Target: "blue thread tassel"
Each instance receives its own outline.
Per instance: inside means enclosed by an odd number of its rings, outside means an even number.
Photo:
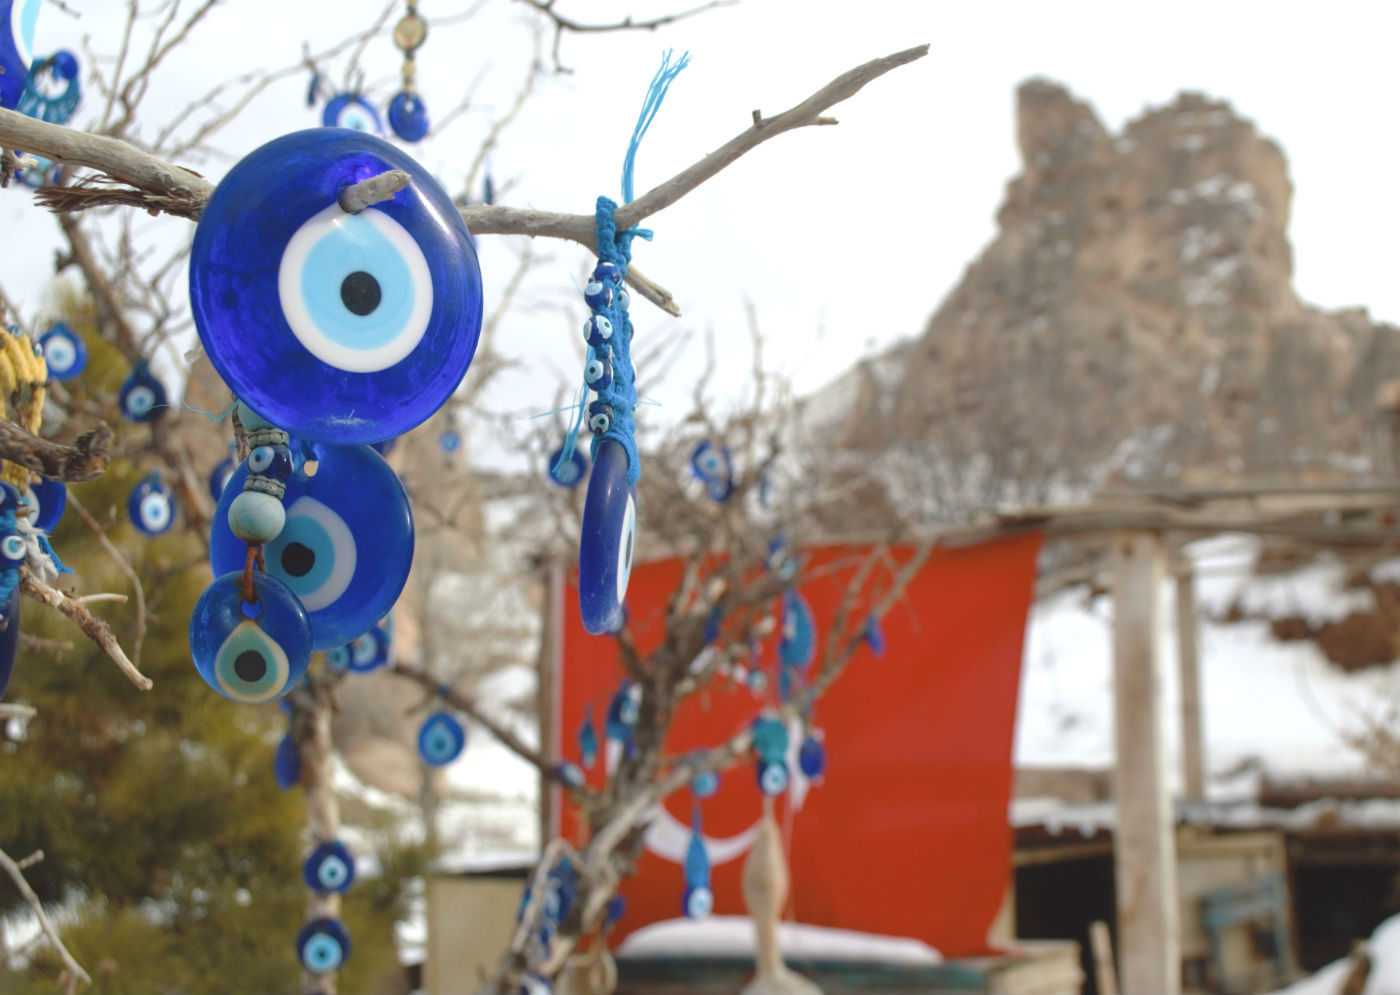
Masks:
[[[689,53],[684,53],[674,65],[670,64],[671,50],[664,52],[662,64],[654,77],[644,100],[642,109],[625,157],[622,178],[622,194],[624,204],[634,199],[634,182],[633,178],[636,154],[641,141],[660,107],[671,82],[689,63]]]

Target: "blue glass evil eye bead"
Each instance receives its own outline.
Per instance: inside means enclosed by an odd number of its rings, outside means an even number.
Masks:
[[[705,484],[707,492],[711,499],[720,502],[727,500],[733,492],[733,477],[731,460],[726,446],[718,445],[707,439],[698,444],[692,454],[691,463],[693,474]]]
[[[884,635],[879,620],[875,615],[871,615],[867,621],[863,636],[866,643],[874,654],[878,657],[884,655],[886,645]]]
[[[0,70],[0,106],[11,109],[16,108],[23,93],[29,66],[33,58],[33,46],[36,22],[43,0],[0,0]]]
[[[64,322],[57,322],[39,338],[39,344],[44,354],[49,377],[54,380],[65,381],[73,379],[80,375],[86,367],[88,358],[86,346],[82,339]]]
[[[40,531],[47,534],[52,532],[60,520],[66,508],[67,496],[66,487],[62,482],[40,477],[39,482],[31,484],[28,492],[21,498],[21,503],[32,510],[28,522]]]
[[[595,347],[599,347],[610,340],[613,333],[613,327],[611,321],[603,315],[593,315],[585,323],[583,330],[584,339],[587,344]]]
[[[253,573],[254,604],[244,602],[242,569],[218,577],[201,595],[192,613],[189,630],[191,650],[195,666],[206,683],[227,698],[241,703],[256,704],[276,700],[299,684],[305,674],[311,654],[311,633],[305,610],[286,585],[262,572]]]
[[[478,343],[482,315],[481,272],[466,228],[450,197],[406,152],[375,136],[342,129],[314,129],[280,137],[256,150],[234,166],[212,195],[197,226],[190,258],[190,299],[201,341],[219,375],[249,406],[294,437],[335,444],[369,444],[395,437],[423,422],[451,396],[466,372]],[[342,189],[394,168],[406,171],[412,181],[390,198],[350,215],[336,201]]]
[[[348,958],[350,950],[350,939],[347,927],[337,918],[319,918],[304,924],[297,937],[296,948],[300,962],[307,971],[313,974],[326,974],[338,970]]]
[[[682,907],[684,915],[691,919],[703,919],[709,916],[713,910],[714,900],[712,890],[707,886],[687,886],[683,894]]]
[[[168,407],[166,391],[161,382],[152,375],[143,361],[135,366],[122,385],[119,395],[119,404],[124,418],[139,423],[149,423],[165,415]]]
[[[586,304],[593,310],[600,310],[611,306],[614,293],[614,284],[594,279],[585,286],[584,295]]]
[[[370,446],[312,446],[318,466],[314,478],[297,471],[287,481],[282,504],[285,508],[285,524],[263,547],[268,574],[286,585],[305,608],[311,623],[314,649],[329,649],[354,642],[390,611],[406,583],[413,556],[414,536],[411,508],[399,477]],[[220,500],[210,532],[210,558],[215,576],[244,568],[247,543],[236,535],[230,518],[237,502],[254,497],[276,499],[243,489],[249,468],[237,468]]]
[[[448,712],[438,711],[429,716],[420,729],[418,737],[418,749],[423,760],[431,766],[442,766],[452,762],[460,755],[465,745],[466,733],[459,721]]]
[[[691,790],[694,796],[701,799],[711,797],[719,790],[719,774],[714,771],[705,771],[695,775],[691,783]]]
[[[565,447],[561,446],[550,455],[547,466],[549,479],[557,485],[572,489],[582,482],[588,472],[588,459],[577,446],[569,460],[561,464],[560,461]]]
[[[396,136],[407,142],[416,142],[422,140],[428,133],[430,124],[425,104],[417,94],[402,90],[391,99],[388,109],[388,117],[390,126]]]
[[[308,888],[320,894],[342,893],[350,887],[355,877],[355,861],[347,848],[338,839],[318,844],[303,864],[303,876]]]
[[[636,491],[627,481],[627,454],[616,440],[604,438],[599,445],[589,483],[581,527],[579,590],[580,611],[585,630],[591,634],[607,633],[621,610],[630,577],[636,521]]]
[[[611,426],[612,418],[612,409],[606,402],[599,400],[591,402],[588,408],[588,423],[590,430],[595,434],[601,435],[607,432]]]
[[[175,501],[173,493],[158,474],[153,473],[141,480],[133,489],[128,500],[129,517],[138,530],[148,535],[159,535],[169,531],[175,521]]]
[[[775,796],[787,789],[790,779],[786,764],[782,762],[760,763],[757,769],[757,778],[760,789],[764,795]]]
[[[383,134],[383,126],[377,110],[359,94],[351,93],[342,93],[331,98],[323,109],[322,126],[346,128],[379,136]]]
[[[586,364],[584,373],[585,381],[592,390],[601,392],[611,386],[612,380],[612,369],[611,364],[606,358],[595,357]]]
[[[284,483],[292,476],[293,464],[290,448],[284,445],[265,445],[253,448],[250,452],[247,461],[249,474],[268,478]]]
[[[439,437],[439,445],[443,452],[450,454],[457,451],[460,447],[461,443],[461,436],[457,431],[449,429],[442,432]]]
[[[301,781],[301,753],[290,732],[280,740],[274,756],[274,774],[278,787],[283,790],[289,790]]]
[[[817,733],[809,732],[800,745],[798,759],[799,767],[805,777],[814,780],[821,777],[824,773],[826,761],[826,754],[823,738]]]
[[[347,670],[357,673],[366,673],[386,665],[389,658],[389,640],[385,633],[378,629],[373,629],[358,637],[345,648],[348,653]]]
[[[783,596],[783,609],[782,632],[779,644],[779,658],[783,665],[804,668],[811,663],[815,655],[816,641],[815,621],[811,608],[801,595],[790,591]]]
[[[621,269],[611,262],[604,260],[598,262],[592,273],[592,281],[610,284],[615,288],[620,287],[622,280]]]

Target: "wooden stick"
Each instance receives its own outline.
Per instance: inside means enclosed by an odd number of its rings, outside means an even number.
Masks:
[[[1089,925],[1089,938],[1099,995],[1118,995],[1117,975],[1109,926],[1102,920],[1096,920]]]
[[[68,973],[66,992],[71,995],[75,992],[79,983],[91,985],[91,978],[63,944],[53,923],[47,914],[42,903],[25,878],[22,869],[43,859],[43,851],[38,851],[18,863],[0,848],[0,868],[4,869],[26,902],[33,910],[43,932],[58,952]]]
[[[92,615],[80,601],[67,595],[43,582],[25,565],[20,570],[20,591],[58,610],[68,617],[113,660],[127,677],[141,690],[149,690],[154,683],[131,662],[106,623]]]

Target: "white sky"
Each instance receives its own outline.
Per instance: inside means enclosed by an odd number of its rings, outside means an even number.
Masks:
[[[648,189],[747,127],[752,109],[775,114],[864,60],[930,41],[931,56],[880,79],[834,112],[840,127],[797,131],[770,141],[649,223],[657,240],[634,246],[636,265],[675,293],[698,347],[674,376],[662,381],[639,376],[641,392],[663,403],[644,418],[685,411],[705,329],[713,328],[719,352],[715,391],[732,398],[751,369],[742,300],[752,298],[767,338],[769,362],[807,391],[832,378],[863,352],[915,333],[991,237],[1005,184],[1015,173],[1014,88],[1031,75],[1049,76],[1090,102],[1111,129],[1189,88],[1226,100],[1284,147],[1296,191],[1291,228],[1299,293],[1328,308],[1364,305],[1378,318],[1400,323],[1400,199],[1393,45],[1400,34],[1400,4],[1335,2],[1323,6],[1239,2],[1103,3],[744,0],[740,4],[653,32],[565,37],[561,54],[574,73],[549,79],[502,141],[494,167],[505,204],[584,213],[600,192],[617,198],[621,163],[643,94],[665,47],[690,50],[694,62],[676,81],[637,158],[637,191]],[[375,17],[379,0],[228,0],[156,78],[147,105],[151,117],[180,108],[193,93],[232,73],[296,60],[303,40],[321,48]],[[524,8],[507,0],[490,0],[476,20],[432,32],[419,56],[421,93],[440,115],[481,75],[476,111],[413,150],[454,193],[490,118],[509,104],[529,53]],[[588,256],[575,246],[540,245],[552,255],[529,285],[536,306],[512,316],[505,330],[509,351],[527,363],[490,395],[500,410],[528,412],[549,408],[561,376],[578,374],[577,331],[587,312],[573,289]],[[11,295],[35,306],[58,237],[22,190],[0,192],[0,221],[11,238],[0,281]],[[299,75],[269,93],[220,143],[233,159],[283,132],[320,123],[302,101],[308,77]],[[42,54],[91,33],[99,50],[114,50],[121,6],[110,0],[68,0],[83,20],[45,8],[35,49]],[[684,6],[652,0],[558,0],[568,15],[600,21],[630,9],[640,16]],[[365,56],[370,93],[382,107],[393,92],[400,55],[385,38]],[[511,239],[482,238],[488,308],[512,267]],[[639,338],[674,325],[654,308],[640,302],[633,307]],[[149,222],[152,237],[188,237],[189,223],[166,217]],[[463,11],[469,0],[419,0],[428,17]],[[193,165],[216,177],[228,164]]]

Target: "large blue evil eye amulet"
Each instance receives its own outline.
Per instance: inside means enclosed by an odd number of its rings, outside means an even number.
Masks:
[[[135,366],[122,385],[119,394],[119,402],[122,414],[128,420],[139,423],[148,423],[156,420],[164,415],[168,407],[167,395],[164,387],[150,372],[146,363],[140,362]]]
[[[432,766],[442,766],[450,763],[458,757],[464,749],[466,736],[464,728],[454,716],[444,711],[438,711],[429,716],[420,729],[418,740],[419,752],[424,761]]]
[[[169,531],[174,522],[176,505],[173,493],[158,473],[152,473],[140,481],[133,489],[128,500],[128,511],[130,519],[138,530],[147,535],[155,536]]]
[[[309,888],[320,894],[341,893],[347,890],[353,882],[355,874],[355,862],[347,848],[338,839],[318,844],[303,864],[303,877]]]
[[[286,585],[262,572],[253,573],[254,602],[246,602],[242,593],[243,572],[238,570],[219,577],[203,592],[192,613],[189,632],[192,657],[199,674],[212,688],[231,700],[251,705],[276,700],[297,686],[305,675],[311,652],[311,633],[305,610]]]
[[[297,935],[296,946],[299,959],[306,971],[315,974],[326,974],[338,970],[348,958],[350,950],[350,939],[347,927],[337,918],[319,918],[306,923]]]
[[[413,557],[414,535],[411,508],[401,480],[370,446],[312,446],[317,463],[315,476],[307,477],[304,468],[288,476],[283,502],[286,510],[285,525],[263,548],[268,574],[286,586],[304,606],[310,622],[314,649],[329,649],[351,643],[370,630],[390,611],[406,583]],[[210,559],[215,576],[243,568],[248,545],[231,531],[228,515],[235,499],[242,494],[250,470],[246,463],[235,471],[220,499],[211,528]]]
[[[627,480],[627,454],[619,443],[611,439],[603,439],[599,445],[590,479],[581,527],[579,589],[580,611],[584,627],[591,635],[610,632],[621,613],[631,571],[636,522],[636,492]]]
[[[85,342],[64,322],[57,322],[39,338],[39,344],[43,352],[49,377],[54,380],[67,381],[78,377],[86,368],[88,357]]]
[[[388,108],[388,115],[390,126],[396,136],[407,142],[416,142],[422,140],[428,133],[430,124],[426,108],[421,98],[415,93],[401,91],[392,98]]]
[[[323,126],[345,128],[378,136],[383,135],[383,126],[377,110],[361,95],[354,93],[341,93],[331,98],[323,109],[322,120]]]
[[[35,28],[42,0],[0,0],[0,71],[0,106],[11,109],[16,108],[23,94],[30,64],[32,60]]]
[[[481,273],[469,234],[449,195],[406,152],[372,135],[341,129],[312,129],[280,137],[251,153],[231,170],[212,195],[197,226],[190,261],[191,304],[201,340],[215,368],[235,394],[272,423],[298,438],[337,444],[370,444],[402,434],[438,411],[462,380],[477,347],[482,315]],[[411,182],[389,198],[353,213],[341,209],[337,198],[345,188],[394,169],[406,171]]]

